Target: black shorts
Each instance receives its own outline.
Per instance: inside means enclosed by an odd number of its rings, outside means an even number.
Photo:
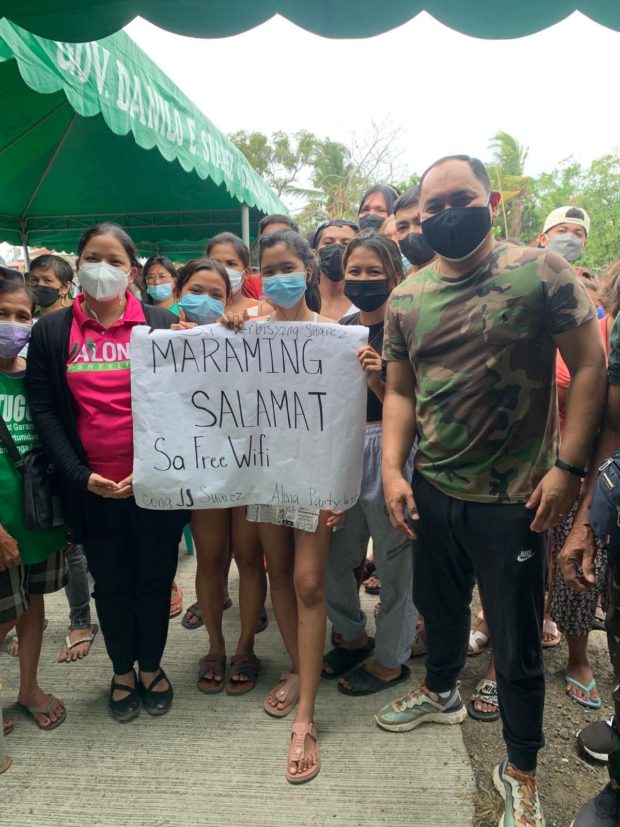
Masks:
[[[67,546],[50,555],[42,562],[28,565],[21,564],[0,572],[0,624],[4,624],[18,619],[29,607],[29,595],[36,594],[47,594],[55,592],[64,587],[68,581],[68,570],[66,560]]]

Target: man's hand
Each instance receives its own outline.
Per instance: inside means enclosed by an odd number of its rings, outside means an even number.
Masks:
[[[529,509],[536,509],[536,513],[533,521],[530,526],[532,531],[540,533],[552,528],[559,523],[568,515],[578,496],[580,482],[578,478],[573,475],[558,468],[554,467],[545,475],[532,494],[525,507]]]
[[[15,539],[10,535],[0,526],[0,572],[19,565],[21,561],[18,545]]]
[[[388,475],[384,475],[384,496],[390,519],[393,527],[410,539],[415,539],[416,535],[407,522],[407,518],[411,521],[417,521],[419,518],[411,487],[402,474],[393,473]]]
[[[595,538],[591,527],[587,524],[575,522],[558,557],[558,562],[563,576],[568,586],[576,592],[585,592],[591,590],[595,584],[596,578],[594,563],[596,552]]]

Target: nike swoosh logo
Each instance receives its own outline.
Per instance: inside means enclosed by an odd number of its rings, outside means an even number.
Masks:
[[[527,550],[525,551],[521,551],[519,554],[517,558],[518,562],[524,562],[531,558],[534,554],[534,550]]]

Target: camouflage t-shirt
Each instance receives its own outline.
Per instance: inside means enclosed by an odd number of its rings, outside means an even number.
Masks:
[[[416,413],[419,446],[416,458],[416,471],[443,492],[462,500],[497,503],[525,502],[540,479],[554,463],[557,456],[557,408],[555,378],[555,345],[552,336],[577,327],[596,317],[587,292],[563,257],[545,251],[498,244],[488,258],[473,272],[458,280],[441,276],[436,261],[403,282],[391,295],[388,305],[384,341],[384,358],[389,361],[411,361],[415,375]]]

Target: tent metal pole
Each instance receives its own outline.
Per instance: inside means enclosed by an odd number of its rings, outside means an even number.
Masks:
[[[241,208],[241,219],[242,239],[249,248],[250,242],[249,212],[248,205],[244,203]]]
[[[20,235],[23,253],[24,263],[24,268],[26,273],[29,272],[30,266],[30,259],[28,247],[28,237],[27,232],[25,228],[25,222],[22,218],[20,221],[21,228]]]

